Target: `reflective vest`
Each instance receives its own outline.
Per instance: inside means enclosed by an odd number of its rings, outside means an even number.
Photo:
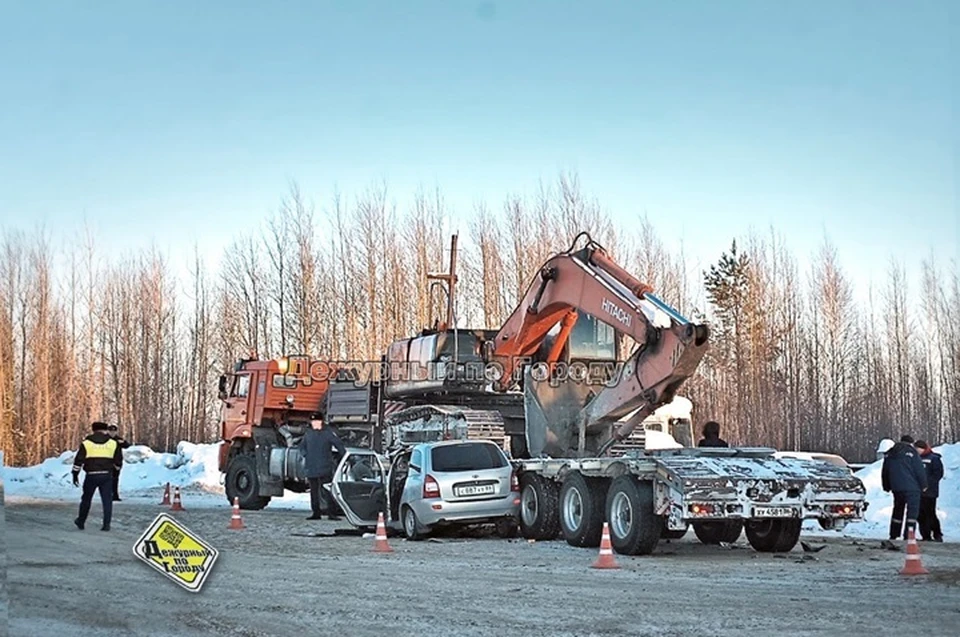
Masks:
[[[95,459],[99,458],[110,459],[114,457],[118,444],[116,440],[111,439],[103,443],[97,443],[86,438],[82,443],[86,452],[86,460]]]

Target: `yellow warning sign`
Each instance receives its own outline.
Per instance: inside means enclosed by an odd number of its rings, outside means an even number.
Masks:
[[[199,591],[210,572],[219,552],[188,529],[180,522],[166,514],[160,514],[147,529],[133,547],[134,554],[155,569],[191,592]]]

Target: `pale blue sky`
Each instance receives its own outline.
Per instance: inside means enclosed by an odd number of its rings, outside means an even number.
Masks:
[[[553,180],[560,170],[576,170],[586,190],[624,221],[648,213],[662,237],[708,264],[740,233],[773,225],[787,236],[796,255],[805,260],[827,232],[841,251],[843,264],[859,282],[886,270],[891,255],[913,264],[932,250],[945,261],[958,252],[956,77],[960,72],[947,36],[958,31],[950,2],[647,2],[447,1],[266,2],[10,2],[0,3],[0,230],[45,224],[69,241],[86,214],[102,241],[119,251],[151,243],[182,256],[198,241],[215,256],[240,228],[254,228],[278,203],[292,178],[322,206],[336,184],[347,196],[382,178],[402,205],[419,184],[441,187],[456,213],[467,215],[478,198],[497,206],[508,192],[534,190],[539,179]]]

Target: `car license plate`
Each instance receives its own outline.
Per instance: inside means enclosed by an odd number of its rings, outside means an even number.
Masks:
[[[495,491],[495,485],[475,485],[471,486],[467,486],[459,487],[456,492],[456,496],[468,496],[488,494],[493,494]]]
[[[775,518],[794,517],[794,509],[791,507],[754,507],[754,517],[763,518]]]

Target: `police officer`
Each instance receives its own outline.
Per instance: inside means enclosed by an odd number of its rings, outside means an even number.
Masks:
[[[939,484],[944,475],[944,469],[941,456],[934,451],[925,440],[917,440],[914,444],[920,454],[921,460],[925,467],[928,485],[927,489],[922,495],[920,507],[919,522],[920,533],[923,540],[928,541],[943,542],[942,530],[937,513],[937,500],[939,493]]]
[[[111,424],[108,429],[109,435],[115,440],[116,440],[121,449],[128,449],[132,444],[130,443],[119,436],[117,425]],[[113,501],[121,501],[119,494],[119,485],[120,469],[115,469],[113,476]]]
[[[345,447],[334,431],[324,424],[324,412],[318,412],[312,415],[311,427],[306,430],[299,447],[305,462],[305,473],[310,486],[312,515],[307,520],[319,520],[326,511],[329,520],[339,520],[325,488],[332,480],[335,467],[334,451],[338,451],[341,457],[345,454]]]
[[[890,540],[898,539],[902,531],[905,538],[909,535],[910,529],[915,531],[919,514],[922,493],[927,490],[927,480],[926,473],[918,452],[913,445],[914,439],[907,434],[885,454],[881,472],[882,487],[885,492],[893,492],[894,506],[891,515],[889,534]],[[906,529],[903,531],[904,509],[906,509]]]
[[[85,472],[79,514],[74,523],[79,529],[83,530],[91,505],[94,492],[99,490],[103,508],[103,531],[109,531],[112,513],[113,479],[114,472],[121,469],[123,460],[120,445],[108,433],[108,424],[101,422],[93,422],[92,427],[93,433],[85,438],[79,448],[75,457],[72,473],[74,486],[79,486],[79,473],[82,468]]]

